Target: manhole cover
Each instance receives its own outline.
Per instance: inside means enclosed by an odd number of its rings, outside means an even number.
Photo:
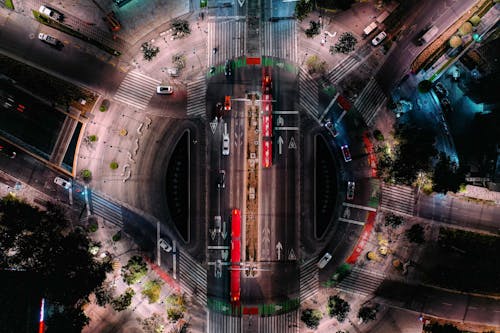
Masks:
[[[35,38],[35,34],[31,33],[30,32],[29,37],[30,39],[34,39]]]

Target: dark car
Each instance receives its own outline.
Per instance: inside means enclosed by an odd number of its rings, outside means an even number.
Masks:
[[[6,146],[0,144],[0,154],[12,159],[16,157],[16,152],[12,149]]]
[[[232,74],[232,61],[228,59],[229,60],[226,60],[224,73],[225,73],[226,76],[231,76]]]
[[[217,187],[220,188],[225,188],[225,170],[219,170],[219,172],[217,180]]]
[[[448,96],[448,91],[441,82],[438,82],[433,88],[436,94],[439,98],[443,98]]]

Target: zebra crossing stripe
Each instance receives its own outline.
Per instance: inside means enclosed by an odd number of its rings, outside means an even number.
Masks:
[[[161,83],[161,81],[155,79],[134,71],[130,71],[127,75],[118,89],[114,97],[115,100],[128,104],[139,109],[145,109],[154,93],[157,85]]]
[[[360,64],[360,62],[356,57],[352,56],[348,58],[347,58],[334,68],[331,70],[329,76],[328,74],[328,79],[329,79],[331,83],[336,83],[352,70]]]
[[[91,198],[90,202],[91,206],[91,210],[94,215],[100,216],[105,220],[114,224],[120,227],[123,226],[121,207],[105,199],[94,192],[91,192]]]

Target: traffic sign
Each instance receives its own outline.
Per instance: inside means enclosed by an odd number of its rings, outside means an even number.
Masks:
[[[291,249],[289,253],[288,260],[296,260],[297,258],[295,254],[293,249]]]
[[[290,139],[288,147],[290,149],[295,149],[297,148],[294,137],[292,136]]]
[[[215,133],[218,123],[216,120],[218,118],[215,118],[211,123],[210,121],[210,125],[212,133],[215,134]]]

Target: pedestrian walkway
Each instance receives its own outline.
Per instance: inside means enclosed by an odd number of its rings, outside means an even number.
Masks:
[[[207,306],[207,270],[192,258],[186,252],[178,253],[179,261],[179,278],[182,290],[196,301],[203,306]]]
[[[294,310],[294,311],[287,313],[275,316],[255,317],[256,325],[258,329],[254,332],[265,332],[282,333],[297,332],[299,324],[299,310]],[[245,332],[253,332],[250,325],[247,324]],[[253,327],[254,323],[250,323]]]
[[[338,82],[346,75],[352,70],[360,64],[360,62],[357,56],[353,55],[345,59],[332,69],[328,75],[328,79],[332,84],[336,84]]]
[[[355,100],[354,106],[364,119],[365,123],[369,126],[371,125],[377,113],[386,101],[386,97],[384,93],[381,88],[373,77],[372,77],[367,85],[361,93],[356,101]]]
[[[206,117],[206,96],[207,86],[205,77],[202,76],[197,79],[196,78],[187,83],[187,115],[194,117]]]
[[[336,287],[338,290],[354,294],[365,296],[373,295],[380,285],[381,285],[385,278],[384,274],[378,272],[370,271],[360,268],[354,267],[350,274],[338,285]]]
[[[216,66],[220,64],[224,64],[226,60],[240,57],[244,55],[245,37],[246,22],[244,17],[222,18],[210,17],[208,24],[208,66]],[[214,47],[217,50],[214,54]]]
[[[415,191],[412,187],[408,186],[398,185],[392,185],[382,184],[381,201],[381,208],[388,210],[410,215],[414,215],[415,201]]]
[[[318,293],[319,285],[319,272],[316,265],[318,258],[316,257],[311,258],[300,266],[300,301],[303,302],[310,298],[314,297]]]
[[[217,311],[209,310],[207,327],[208,326],[207,333],[233,333],[243,332],[242,327],[242,317],[237,317],[229,316]]]
[[[280,20],[276,22],[271,22],[267,21],[263,23],[263,48],[262,55],[283,59],[285,59],[293,63],[298,62],[297,57],[297,21],[294,19],[288,19],[286,20]]]
[[[157,86],[162,82],[135,71],[130,71],[127,75],[114,96],[114,100],[128,104],[135,108],[142,110],[146,109],[150,100],[154,94]]]
[[[114,203],[95,192],[88,189],[90,200],[89,198],[91,214],[100,216],[106,221],[111,223],[119,227],[123,227],[123,223],[121,206]]]
[[[300,67],[299,76],[299,103],[302,107],[307,112],[314,118],[318,118],[320,116],[319,112],[318,95],[318,86],[315,80],[308,74],[306,69]]]

